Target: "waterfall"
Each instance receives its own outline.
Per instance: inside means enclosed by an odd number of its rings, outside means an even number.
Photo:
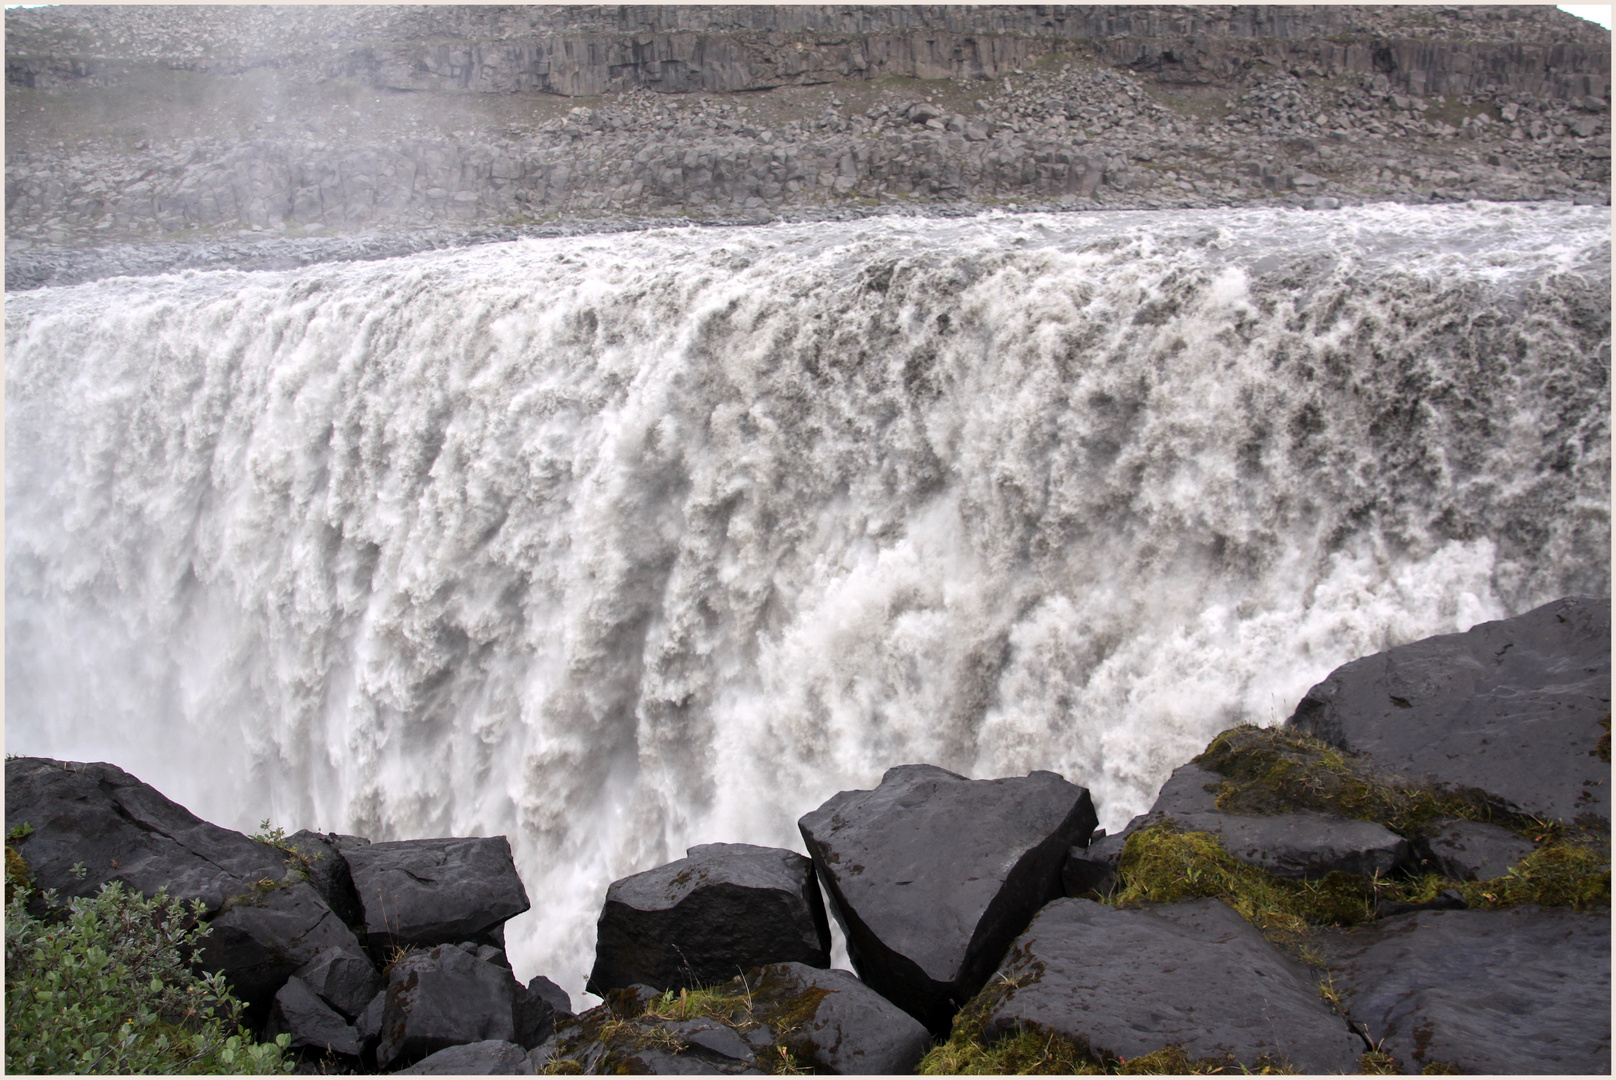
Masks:
[[[517,975],[548,974],[576,995],[593,952],[593,924],[609,882],[715,840],[798,847],[794,820],[840,789],[873,786],[889,765],[926,761],[978,778],[1052,769],[1091,789],[1108,828],[1147,808],[1168,772],[1229,724],[1281,722],[1308,687],[1346,660],[1421,636],[1461,630],[1571,592],[1609,594],[1609,209],[1599,207],[1470,204],[1465,206],[912,218],[538,239],[288,272],[192,271],[12,294],[6,310],[6,676],[9,752],[115,762],[210,820],[251,831],[261,821],[387,838],[508,833],[535,909],[509,927]]]

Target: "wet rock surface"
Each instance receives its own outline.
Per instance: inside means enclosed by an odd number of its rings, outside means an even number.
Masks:
[[[498,1040],[486,1040],[478,1042],[449,1047],[430,1055],[413,1065],[397,1071],[402,1075],[532,1075],[534,1071],[528,1050],[516,1044]]]
[[[224,970],[237,996],[248,1004],[248,1016],[254,1024],[262,1022],[279,987],[298,969],[316,959],[323,951],[333,948],[348,952],[359,953],[359,941],[306,882],[298,882],[262,891],[252,890],[228,903],[227,908],[210,922],[211,932],[204,941],[200,959],[207,970]]]
[[[33,833],[15,843],[30,867],[39,890],[54,889],[63,897],[94,895],[105,882],[117,881],[150,897],[162,888],[181,901],[202,900],[205,915],[216,914],[228,898],[251,892],[255,882],[279,882],[288,872],[283,854],[240,833],[209,824],[115,765],[20,757],[6,760],[6,820],[8,829],[28,824]],[[81,862],[87,871],[81,880],[71,869]]]
[[[1410,1073],[1432,1066],[1457,1066],[1460,1071],[1499,1074],[1604,1074],[1610,1072],[1610,922],[1608,912],[1582,913],[1525,906],[1497,911],[1431,911],[1405,915],[1341,933],[1330,941],[1330,971],[1353,1019]]]
[[[306,1048],[357,1059],[362,1052],[362,1041],[352,1025],[347,1021],[300,978],[293,976],[276,992],[273,1009],[265,1033],[271,1037],[283,1033],[291,1035],[290,1049]]]
[[[364,911],[366,929],[373,949],[381,945],[433,945],[471,939],[495,941],[504,922],[531,907],[514,865],[508,840],[504,836],[481,838],[441,838],[368,844],[342,852]]]
[[[973,781],[933,766],[915,765],[888,769],[877,789],[840,792],[798,823],[833,911],[846,934],[852,964],[866,983],[938,1033],[945,1032],[955,1010],[982,986],[1009,943],[1038,908],[1061,893],[1060,871],[1071,846],[1085,842],[1098,823],[1088,791],[1046,771],[1024,777]]]
[[[686,858],[612,883],[598,923],[596,959],[587,989],[595,994],[641,982],[660,990],[709,985],[762,964],[799,961],[817,967],[829,967],[830,933],[811,861],[789,850],[740,844],[707,844],[690,848]]]
[[[452,1046],[491,1040],[513,1042],[516,1036],[514,1013],[517,993],[521,988],[509,971],[457,946],[441,946],[407,955],[390,967],[376,1053],[377,1064],[385,1069],[395,1069]]]
[[[1182,829],[1216,834],[1231,855],[1283,878],[1319,878],[1333,872],[1363,875],[1385,875],[1412,862],[1414,852],[1410,842],[1376,823],[1303,810],[1273,815],[1232,814],[1217,809],[1215,793],[1225,778],[1192,762],[1174,771],[1151,810],[1150,820],[1170,819]]]
[[[1060,899],[1045,907],[1011,949],[1002,973],[1011,987],[989,1016],[985,1030],[990,1037],[1031,1025],[1087,1044],[1092,1053],[1106,1060],[1131,1059],[1179,1043],[1191,1059],[1229,1057],[1251,1069],[1265,1057],[1309,1073],[1354,1073],[1365,1046],[1319,996],[1312,973],[1280,953],[1257,930],[1219,900],[1207,899],[1123,911],[1081,899]]]
[[[1588,813],[1610,822],[1610,767],[1596,752],[1610,708],[1610,601],[1570,596],[1512,618],[1481,624],[1464,633],[1432,637],[1351,662],[1308,691],[1287,724],[1371,760],[1378,768],[1418,781],[1429,779],[1453,787],[1480,789],[1510,808],[1567,822]]]

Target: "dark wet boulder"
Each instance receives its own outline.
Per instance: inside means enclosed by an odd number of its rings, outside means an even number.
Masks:
[[[953,1013],[985,983],[1011,941],[1042,905],[1062,893],[1061,870],[1071,846],[1084,844],[1098,823],[1088,791],[1048,771],[1017,778],[970,780],[932,765],[911,765],[888,769],[877,789],[840,792],[798,823],[834,913],[846,934],[850,959],[864,982],[939,1034],[946,1033]]]
[[[1457,881],[1487,880],[1505,875],[1510,869],[1535,850],[1536,846],[1532,841],[1499,826],[1456,819],[1443,821],[1431,827],[1420,843],[1421,854],[1437,872]]]
[[[518,985],[513,996],[513,1041],[530,1050],[542,1043],[554,1032],[557,1021],[572,1015],[569,999],[565,992],[548,979],[538,975],[525,986]]]
[[[617,881],[611,884],[598,922],[596,960],[586,989],[597,995],[638,982],[661,989],[707,986],[764,963],[801,962],[820,967],[829,967],[830,931],[810,860],[790,850],[741,844],[708,844],[690,848],[686,858]]]
[[[352,1025],[323,1000],[300,977],[289,977],[276,994],[265,1034],[269,1039],[283,1033],[291,1035],[290,1048],[294,1050],[303,1049],[336,1054],[357,1059],[362,1052],[362,1041]]]
[[[1181,830],[1213,833],[1232,856],[1280,877],[1316,879],[1335,872],[1367,876],[1384,876],[1413,863],[1415,854],[1410,842],[1377,823],[1305,810],[1259,815],[1228,813],[1216,807],[1216,792],[1224,778],[1192,762],[1176,769],[1163,788],[1149,816],[1151,820],[1171,819]]]
[[[1407,1073],[1442,1066],[1483,1074],[1609,1074],[1611,1066],[1610,919],[1608,912],[1584,913],[1528,905],[1509,909],[1426,911],[1335,933],[1328,941],[1328,967],[1350,1015]]]
[[[789,963],[763,966],[686,998],[686,993],[659,995],[644,985],[609,991],[605,1003],[576,1017],[562,1018],[554,1035],[532,1053],[534,1068],[593,1074],[639,1073],[740,1075],[781,1069],[856,1074],[910,1073],[927,1050],[931,1037],[923,1025],[864,985],[849,972]]]
[[[321,949],[312,960],[293,973],[315,993],[350,1021],[360,1015],[371,1001],[385,989],[385,982],[368,957],[361,949],[351,946],[330,946]]]
[[[390,967],[376,1053],[379,1068],[408,1064],[446,1047],[490,1040],[515,1042],[514,1005],[520,987],[508,969],[481,959],[457,946],[439,946],[409,954]]]
[[[778,1043],[804,1061],[829,1073],[850,1075],[911,1074],[931,1044],[930,1034],[922,1024],[847,972],[837,969],[820,969],[794,963],[765,967],[752,980],[752,994],[757,1004],[755,1012],[779,1032]]]
[[[1356,1073],[1364,1044],[1323,1001],[1311,973],[1276,950],[1261,934],[1221,901],[1206,899],[1124,910],[1081,899],[1059,899],[1045,907],[1015,944],[1001,969],[1005,978],[988,1012],[982,1036],[989,1040],[1025,1026],[1056,1033],[1087,1047],[1099,1060],[1130,1059],[1177,1044],[1190,1059],[1227,1058],[1252,1069],[1265,1057],[1290,1064],[1304,1073]]]
[[[449,1047],[429,1055],[413,1065],[396,1071],[400,1075],[531,1075],[535,1072],[528,1050],[516,1044],[499,1040],[487,1040],[479,1042]]]
[[[351,928],[364,929],[363,909],[354,886],[348,865],[342,854],[342,850],[369,845],[365,838],[330,833],[324,834],[301,830],[285,838],[285,846],[297,854],[292,865],[303,872],[309,882],[338,916]]]
[[[231,901],[210,923],[211,933],[204,939],[201,958],[203,968],[224,972],[236,995],[247,1004],[246,1016],[252,1025],[263,1023],[277,991],[294,972],[315,959],[325,949],[360,952],[359,940],[305,881],[265,890],[252,889]]]
[[[364,911],[365,925],[373,955],[378,948],[456,943],[467,938],[503,947],[502,928],[505,921],[531,907],[515,867],[508,840],[503,836],[480,838],[443,838],[373,843],[342,851]]]
[[[242,834],[210,824],[116,766],[105,763],[79,763],[25,757],[6,760],[5,813],[8,829],[27,823],[33,831],[13,844],[29,865],[39,890],[55,889],[62,897],[93,896],[105,882],[117,881],[149,897],[161,889],[186,902],[201,899],[205,918],[217,912],[228,898],[247,893],[256,881],[279,882],[288,872],[284,853]],[[88,871],[81,880],[71,869],[79,862]]]
[[[1514,618],[1479,624],[1467,632],[1427,638],[1345,664],[1308,692],[1286,724],[1352,753],[1367,756],[1377,769],[1402,776],[1407,781],[1483,791],[1506,808],[1569,822],[1584,814],[1610,819],[1610,764],[1597,751],[1610,708],[1611,611],[1609,598],[1570,597],[1547,604]]]

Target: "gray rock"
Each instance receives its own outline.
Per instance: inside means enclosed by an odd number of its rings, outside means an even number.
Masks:
[[[454,946],[440,946],[408,955],[390,967],[376,1057],[378,1066],[385,1068],[397,1062],[409,1063],[450,1046],[490,1040],[514,1042],[516,1033],[513,1015],[516,993],[520,987],[508,969],[483,961]]]
[[[934,766],[912,765],[889,769],[875,790],[842,792],[799,820],[799,827],[847,941],[854,968],[870,987],[923,1022],[934,1034],[946,1034],[954,1012],[986,982],[1012,939],[1043,904],[1061,893],[1061,869],[1070,847],[1085,843],[1098,822],[1087,790],[1043,770],[1025,777],[973,781]]]
[[[1214,833],[1232,856],[1281,877],[1314,879],[1335,871],[1361,875],[1387,874],[1414,861],[1414,852],[1409,842],[1378,824],[1304,810],[1274,815],[1247,815],[1226,813],[1216,808],[1216,791],[1225,778],[1192,762],[1176,769],[1160,792],[1149,817],[1156,820],[1168,817],[1184,830]]]
[[[214,915],[229,897],[245,894],[257,880],[280,881],[287,873],[286,858],[272,847],[204,821],[118,767],[104,763],[87,764],[25,757],[5,761],[5,817],[8,828],[26,823],[34,831],[13,844],[28,862],[39,890],[54,889],[63,897],[95,895],[106,882],[117,881],[149,897],[162,888],[181,901],[203,900],[205,918]],[[89,871],[81,881],[71,870],[79,862]]]
[[[837,969],[820,969],[794,963],[764,967],[752,984],[752,993],[766,1019],[774,1011],[791,1020],[776,1025],[780,1044],[799,1057],[828,1072],[847,1075],[911,1074],[932,1041],[926,1027],[848,972]],[[810,1000],[813,1012],[802,1019],[803,1001]]]
[[[710,985],[762,964],[797,961],[820,967],[829,966],[830,937],[828,923],[809,859],[788,850],[741,844],[710,844],[689,848],[688,857],[612,883],[598,922],[596,959],[587,987],[595,995],[639,982],[662,990]]]
[[[513,1041],[526,1048],[534,1048],[546,1041],[555,1030],[558,1019],[572,1015],[570,1000],[564,991],[543,976],[537,976],[524,987],[518,985],[513,997],[513,1022],[515,1033]]]
[[[1570,596],[1513,618],[1480,624],[1467,632],[1428,638],[1348,663],[1310,690],[1286,723],[1343,749],[1370,757],[1376,767],[1411,779],[1480,790],[1520,811],[1568,821],[1587,813],[1610,819],[1610,766],[1595,755],[1603,718],[1610,709],[1610,599]]]
[[[359,942],[351,930],[334,914],[310,885],[301,882],[260,894],[250,894],[210,921],[211,933],[202,941],[201,962],[204,969],[223,971],[237,996],[248,1004],[247,1015],[251,1024],[262,1023],[279,988],[295,971],[314,960],[326,948],[360,952]]]
[[[1458,880],[1486,880],[1502,876],[1537,847],[1533,842],[1499,826],[1462,820],[1450,820],[1442,823],[1422,839],[1423,854],[1446,876]]]
[[[1306,1073],[1355,1073],[1364,1045],[1321,999],[1310,973],[1284,956],[1222,901],[1206,899],[1125,911],[1081,899],[1059,899],[1046,906],[1014,945],[1002,972],[1015,985],[990,1012],[984,1032],[989,1037],[1027,1024],[1085,1042],[1098,1057],[1129,1059],[1177,1043],[1191,1059],[1230,1056],[1249,1069],[1264,1055],[1283,1059]]]
[[[272,1038],[283,1033],[291,1035],[290,1049],[306,1048],[358,1058],[361,1052],[362,1041],[353,1027],[302,980],[294,976],[289,978],[276,994],[265,1037]]]
[[[396,1071],[398,1075],[532,1075],[536,1072],[529,1052],[521,1046],[501,1040],[485,1040],[478,1042],[448,1047],[427,1056],[413,1065]]]
[[[1608,913],[1581,913],[1525,906],[1495,911],[1428,911],[1340,932],[1329,940],[1329,969],[1353,1019],[1409,1073],[1437,1064],[1453,1065],[1466,1072],[1500,1074],[1608,1074],[1610,1070],[1610,918]]]
[[[350,1020],[358,1016],[385,987],[384,979],[361,949],[341,946],[330,946],[320,950],[312,960],[293,973],[314,992]]]
[[[355,1019],[354,1026],[357,1034],[361,1040],[367,1042],[377,1038],[381,1030],[386,1002],[386,992],[384,989],[375,996]]]
[[[286,838],[287,846],[299,852],[304,858],[294,865],[306,874],[309,882],[338,916],[350,927],[359,928],[364,926],[363,910],[353,884],[348,866],[342,855],[343,848],[368,845],[364,838],[322,834],[302,830]]]
[[[343,851],[364,909],[366,930],[372,947],[398,945],[430,945],[493,937],[507,919],[531,907],[516,869],[506,837],[448,838],[373,843]]]

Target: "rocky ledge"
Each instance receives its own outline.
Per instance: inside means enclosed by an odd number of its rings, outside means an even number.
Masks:
[[[202,962],[227,974],[262,1034],[289,1033],[306,1070],[419,1074],[1124,1071],[1608,1073],[1610,1069],[1610,600],[1571,596],[1513,618],[1397,647],[1343,666],[1308,692],[1284,726],[1227,730],[1168,780],[1152,810],[1106,836],[1087,791],[1052,773],[974,781],[926,764],[892,767],[875,789],[841,792],[799,821],[807,854],[740,844],[700,844],[683,859],[615,882],[606,895],[590,987],[605,1003],[582,1013],[544,976],[520,984],[503,953],[502,923],[529,906],[504,837],[374,843],[333,833],[250,838],[206,823],[114,766],[16,757],[7,761],[8,870],[65,897],[112,882],[200,901],[213,930]],[[830,968],[828,911],[844,932],[855,973]]]
[[[112,242],[382,236],[412,231],[527,230],[581,222],[765,220],[816,213],[1213,207],[1270,204],[1325,208],[1374,200],[1562,200],[1610,203],[1609,31],[1547,6],[1135,7],[962,6],[601,8],[441,7],[272,8],[67,6],[6,10],[6,233],[10,253]],[[40,282],[39,270],[8,278],[8,289]]]

